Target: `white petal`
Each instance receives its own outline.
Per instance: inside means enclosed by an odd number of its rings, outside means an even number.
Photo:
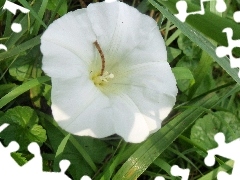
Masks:
[[[73,54],[68,60],[70,65],[75,65],[75,57],[72,64],[71,59],[74,55],[75,56],[79,57],[79,61],[83,61],[82,63],[89,66],[95,57],[95,48],[92,43],[96,40],[96,36],[92,30],[90,21],[89,20],[85,9],[80,9],[82,10],[77,10],[73,12],[70,12],[52,23],[44,33],[41,38],[42,42],[41,49],[43,54],[46,61],[50,61],[54,54],[59,57],[58,53],[61,54],[61,48],[58,48],[59,46],[66,49]],[[56,45],[53,47],[49,47],[50,44],[47,44],[46,41]],[[45,72],[49,74],[53,71],[55,71],[53,67],[52,70],[48,69],[49,72]],[[51,51],[55,51],[52,54]]]
[[[97,89],[89,79],[81,78],[77,78],[66,80],[52,78],[53,89],[52,90],[52,111],[54,118],[63,129],[71,133],[78,135],[83,135],[101,138],[114,134],[114,130],[112,120],[111,109],[109,109],[110,105],[109,100],[102,92]]]
[[[127,69],[119,76],[116,75],[109,89],[110,89],[109,93],[113,92],[118,95],[119,92],[123,92],[131,98],[145,118],[150,132],[154,132],[161,127],[161,123],[167,116],[171,110],[175,103],[176,99],[177,92],[176,81],[174,77],[170,67],[168,63],[153,62],[155,63],[148,63],[132,66]]]
[[[114,123],[115,132],[119,135],[124,138],[124,140],[128,142],[137,143],[141,142],[146,139],[149,134],[148,126],[147,125],[145,121],[144,117],[132,100],[125,94],[122,93],[117,96],[113,96],[110,98],[112,102],[113,117]]]
[[[42,68],[47,75],[52,77],[55,78],[72,78],[82,76],[89,76],[88,68],[86,64],[75,54],[64,48],[51,42],[46,41],[42,39],[42,43],[41,50],[44,55],[42,61]]]
[[[148,37],[141,41],[141,43],[136,46],[127,56],[121,59],[121,63],[117,64],[117,66],[112,67],[112,71],[114,72],[116,68],[118,71],[122,71],[127,68],[138,64],[144,64],[150,62],[167,62],[167,53],[165,45],[162,37],[158,29],[159,28],[156,28],[150,33]]]
[[[150,89],[133,86],[132,86],[130,90],[126,92],[128,95],[133,101],[139,109],[143,115],[148,126],[150,133],[156,132],[161,126],[162,121],[165,119],[172,109],[175,103],[176,99],[175,97],[155,91]]]
[[[151,62],[153,63],[148,63],[140,64],[133,66],[131,66],[127,68],[121,72],[116,73],[114,78],[111,82],[111,88],[118,90],[119,89],[126,89],[124,90],[125,92],[129,89],[124,87],[126,87],[126,85],[132,86],[130,85],[146,88],[151,89],[157,92],[167,94],[174,97],[177,95],[177,91],[176,82],[175,78],[168,63],[166,62]],[[116,85],[122,85],[122,88],[117,87]]]
[[[92,24],[93,29],[97,36],[98,41],[103,50],[103,51],[106,56],[106,64],[110,66],[120,60],[119,57],[125,57],[141,42],[147,38],[153,29],[157,28],[156,22],[151,18],[138,12],[136,9],[125,4],[120,2],[114,2],[112,3],[100,3],[90,4],[87,9],[88,16]]]

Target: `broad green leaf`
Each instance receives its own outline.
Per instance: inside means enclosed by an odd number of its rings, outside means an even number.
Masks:
[[[15,153],[11,153],[12,158],[21,166],[25,164],[26,162],[27,164],[27,159],[22,155],[24,154],[17,152],[13,152]]]
[[[189,96],[188,99],[190,99],[194,96],[205,93],[206,92],[215,87],[215,81],[213,80],[212,71],[212,67],[213,61],[211,57],[204,51],[203,51],[199,62],[197,67],[193,71],[195,79],[195,83],[191,88],[188,95]]]
[[[190,61],[199,60],[199,58],[201,53],[201,49],[187,37],[185,35],[181,34],[180,34],[177,41],[178,43],[179,48],[182,50],[185,55],[189,60]]]
[[[171,62],[177,57],[181,54],[181,50],[175,48],[169,47],[167,47],[167,52],[168,62],[170,63]]]
[[[175,67],[173,68],[172,69],[172,70],[177,81],[177,85],[180,91],[184,92],[185,91],[188,89],[189,89],[190,86],[194,84],[195,80],[191,71],[186,67]]]
[[[176,67],[172,68],[172,70],[177,81],[177,85],[180,91],[184,92],[185,90],[189,89],[190,86],[193,85],[195,81],[192,73],[187,67]]]
[[[236,139],[240,137],[240,120],[233,114],[226,112],[217,111],[217,112],[210,114],[207,115],[202,118],[198,119],[194,125],[191,130],[191,137],[190,135],[191,140],[206,150],[208,150],[217,147],[217,144],[214,139],[214,135],[218,133],[219,132],[223,132],[225,136],[226,140],[226,142],[229,142]]]
[[[194,78],[192,72],[186,67],[175,67],[173,68],[172,69],[172,70],[176,79],[176,80],[180,80],[185,79],[194,80]]]
[[[34,110],[29,107],[19,106],[16,107],[8,110],[0,120],[0,124],[2,124],[6,123],[10,124],[8,127],[1,132],[1,138],[3,138],[5,143],[8,144],[12,141],[14,140],[18,142],[19,143],[21,147],[20,149],[26,149],[28,145],[32,142],[36,142],[41,145],[42,143],[46,141],[47,137],[46,136],[46,131],[41,127],[43,126],[38,125],[39,118],[38,117]]]
[[[203,33],[202,29],[200,28],[197,30],[193,28],[187,24],[180,21],[168,11],[161,6],[156,2],[153,0],[149,0],[150,3],[154,6],[165,16],[173,23],[191,40],[195,43],[203,50],[206,52],[221,66],[235,81],[240,84],[240,79],[238,76],[238,70],[236,69],[232,69],[230,66],[229,60],[227,57],[221,58],[218,57],[215,52],[216,47],[207,39],[201,34]],[[221,43],[219,39],[224,36],[220,36],[216,31],[220,31],[218,30],[222,28],[217,26],[220,24],[225,27],[228,25],[232,25],[231,27],[235,26],[234,27],[234,32],[239,32],[240,30],[240,26],[239,26],[235,23],[228,20],[226,20],[214,14],[208,15],[210,13],[208,13],[203,16],[196,16],[193,18],[195,24],[199,23],[201,28],[202,26],[206,27],[207,26],[202,24],[206,22],[208,27],[214,27],[210,29],[206,29],[208,34],[210,31],[212,36],[213,33],[212,39],[213,39],[217,42],[219,42],[224,45],[224,42]],[[167,7],[172,11],[174,11],[177,0],[169,1],[167,1],[157,0],[161,3]],[[214,22],[219,22],[221,23],[212,23]],[[225,22],[226,24],[223,23]]]

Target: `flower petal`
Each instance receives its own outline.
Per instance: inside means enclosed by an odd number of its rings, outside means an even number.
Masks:
[[[150,62],[162,62],[167,63],[167,53],[163,38],[162,37],[157,27],[152,32],[135,47],[130,53],[123,57],[121,57],[121,63],[119,63],[114,66],[112,66],[110,72],[120,71],[124,71],[130,67],[140,64],[144,64]]]
[[[147,125],[144,117],[132,100],[125,94],[124,95],[123,93],[118,96],[114,96],[110,97],[112,104],[113,116],[115,132],[119,135],[124,138],[124,140],[128,142],[137,143],[141,142],[147,138],[149,134],[148,126]]]
[[[98,90],[89,79],[81,78],[77,78],[65,80],[52,78],[53,89],[52,90],[52,111],[54,118],[58,123],[61,127],[67,131],[76,135],[82,135],[96,137],[100,138],[115,134],[112,121],[111,109],[109,109],[110,105],[109,99]]]
[[[96,36],[92,30],[90,21],[87,16],[86,9],[80,9],[82,10],[77,10],[73,12],[70,12],[52,23],[44,33],[41,39],[42,43],[41,46],[41,50],[44,56],[44,66],[46,61],[54,61],[53,64],[57,63],[62,63],[64,59],[69,62],[69,66],[73,66],[76,65],[76,58],[77,56],[83,65],[83,63],[88,67],[94,59],[96,51],[94,45],[93,47],[93,43],[96,39]],[[63,62],[62,66],[55,66],[54,68],[50,68],[46,69],[48,74],[52,73],[57,68],[61,69],[66,65]],[[68,54],[73,53],[69,58],[66,58],[66,55],[61,59],[61,54],[62,56],[65,52],[60,52],[64,48],[70,52]],[[51,47],[54,43],[56,46]],[[55,59],[51,58],[56,55]],[[62,60],[57,61],[58,58]],[[63,48],[57,48],[61,46]]]
[[[42,68],[47,75],[52,77],[55,78],[74,78],[80,76],[88,76],[88,68],[84,62],[76,55],[68,50],[67,49],[48,41],[42,40],[42,43],[41,50],[44,55],[42,61]]]
[[[162,121],[167,117],[175,103],[176,99],[176,98],[167,94],[162,94],[150,89],[137,87],[132,85],[131,90],[130,90],[126,92],[128,95],[133,101],[139,109],[143,115],[148,126],[150,133],[156,132],[161,126]]]
[[[176,81],[171,71],[171,69],[168,63],[156,62],[151,63],[140,64],[133,66],[129,67],[118,76],[115,76],[111,85],[109,89],[109,93],[114,92],[117,96],[119,92],[123,92],[129,96],[139,109],[139,110],[143,115],[148,125],[150,133],[157,131],[161,127],[161,123],[167,116],[171,110],[175,103],[176,99],[177,92]]]
[[[144,63],[128,67],[120,72],[116,73],[114,78],[111,82],[111,86],[110,90],[113,91],[117,91],[125,89],[124,91],[127,91],[126,85],[131,86],[131,85],[145,88],[154,90],[155,91],[159,93],[164,93],[174,97],[176,97],[177,93],[176,81],[174,76],[168,63],[166,61],[165,63],[161,62],[152,62],[150,63]],[[118,87],[121,86],[123,87]]]
[[[98,41],[103,50],[103,51],[106,56],[106,64],[110,66],[116,63],[119,63],[119,57],[124,57],[128,54],[142,41],[150,34],[153,29],[157,28],[156,22],[151,18],[147,16],[140,13],[134,8],[129,6],[124,3],[118,2],[114,2],[112,3],[100,3],[90,4],[87,9],[88,16],[92,24],[93,30],[96,33]]]

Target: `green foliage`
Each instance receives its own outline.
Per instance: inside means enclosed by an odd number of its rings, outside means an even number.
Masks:
[[[67,5],[67,1],[62,1],[61,5],[58,11],[56,12],[61,16],[62,16],[67,13],[67,7],[68,9]],[[54,11],[57,7],[60,1],[61,0],[49,0],[47,7],[48,10],[50,10]]]
[[[11,109],[10,109],[2,116],[0,120],[0,124],[2,124],[6,123],[10,124],[8,127],[1,132],[1,136],[4,140],[5,145],[10,143],[10,142],[15,140],[16,141],[20,144],[21,148],[19,149],[26,149],[30,142],[36,142],[40,144],[40,145],[45,142],[47,138],[46,136],[46,132],[42,127],[42,126],[38,124],[39,119],[35,111],[29,107],[19,106],[18,106]]]
[[[150,15],[155,19],[166,42],[169,63],[176,78],[179,91],[175,108],[163,123],[163,127],[144,142],[139,144],[132,144],[124,142],[120,138],[111,137],[104,139],[96,139],[88,137],[81,137],[70,135],[59,127],[53,119],[51,113],[51,82],[41,69],[40,37],[51,22],[70,11],[81,8],[79,1],[65,0],[20,0],[12,1],[30,10],[29,14],[18,13],[14,16],[8,11],[0,11],[0,36],[1,44],[7,45],[8,51],[0,51],[0,124],[7,123],[11,124],[5,130],[0,133],[1,142],[6,145],[14,139],[22,146],[19,152],[12,153],[12,157],[21,165],[25,164],[32,156],[26,149],[30,142],[35,141],[40,145],[44,164],[43,168],[47,171],[59,171],[59,160],[68,159],[72,163],[67,172],[72,179],[80,179],[82,175],[88,175],[95,179],[153,179],[157,176],[161,175],[168,179],[175,179],[170,172],[171,165],[176,164],[183,168],[190,168],[193,175],[192,180],[198,179],[203,180],[216,179],[217,172],[222,170],[230,172],[234,162],[218,158],[218,165],[211,169],[206,167],[203,161],[207,150],[217,146],[213,138],[217,132],[223,132],[226,136],[226,141],[229,142],[239,137],[240,120],[240,79],[237,74],[239,70],[231,68],[227,57],[217,58],[215,51],[217,45],[227,45],[226,35],[221,31],[226,27],[231,27],[234,32],[233,39],[240,39],[240,26],[231,20],[234,11],[238,10],[239,1],[226,1],[229,7],[225,13],[219,13],[215,11],[214,2],[205,3],[206,9],[206,15],[190,15],[183,24],[172,13],[177,13],[176,6],[177,0],[166,1],[162,0],[156,0],[126,1],[127,3],[136,7],[141,12]],[[200,10],[199,1],[187,0],[188,6],[188,11]],[[12,32],[11,27],[12,22],[21,23],[23,30],[19,33]],[[240,54],[239,48],[232,51],[238,58]],[[5,3],[1,0],[0,7]],[[85,1],[87,4],[94,1]]]
[[[191,130],[191,135],[190,137],[193,142],[197,144],[201,147],[206,150],[214,148],[218,145],[217,144],[214,139],[214,135],[219,132],[220,132],[224,133],[226,140],[226,142],[230,142],[238,138],[240,138],[240,120],[233,114],[228,112],[218,111],[213,113],[205,115],[203,118],[198,119],[194,125]]]

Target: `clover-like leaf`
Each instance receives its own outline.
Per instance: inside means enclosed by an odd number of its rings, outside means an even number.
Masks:
[[[191,137],[190,137],[193,142],[206,150],[208,150],[217,147],[217,144],[214,139],[214,135],[218,133],[219,132],[223,132],[225,136],[226,140],[226,142],[230,142],[234,140],[235,139],[240,137],[240,122],[234,114],[226,112],[219,111],[214,113],[206,115],[202,118],[198,119],[191,129]]]
[[[34,142],[41,144],[46,141],[46,131],[39,125],[38,124],[39,119],[35,111],[29,107],[25,107],[17,106],[17,107],[10,109],[2,116],[0,120],[0,124],[7,123],[11,125],[9,126],[1,132],[1,136],[4,140],[4,143],[7,144],[14,140],[18,142],[19,143],[21,148],[19,149],[26,149],[29,143]]]

